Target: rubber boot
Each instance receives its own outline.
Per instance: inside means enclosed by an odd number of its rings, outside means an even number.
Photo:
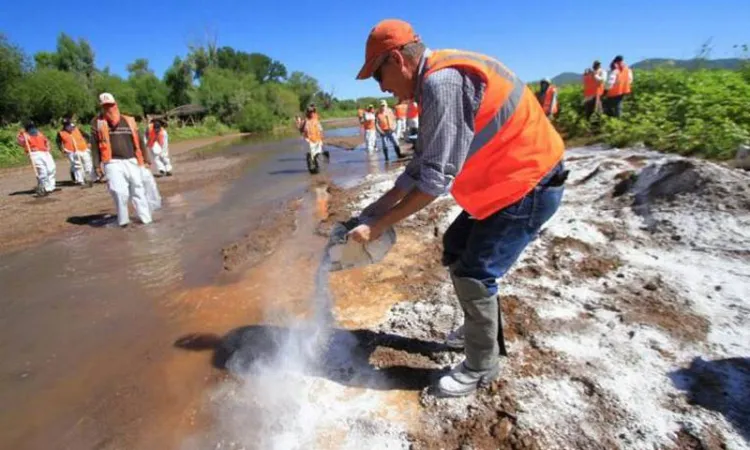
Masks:
[[[472,393],[479,387],[487,384],[497,378],[499,373],[498,312],[499,306],[495,295],[491,295],[482,282],[473,278],[457,277],[451,270],[451,277],[460,303],[464,311],[465,361],[439,380],[437,388],[438,394],[446,396],[463,396]]]

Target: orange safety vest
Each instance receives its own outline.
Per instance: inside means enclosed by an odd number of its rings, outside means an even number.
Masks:
[[[100,116],[96,121],[96,130],[98,139],[98,146],[100,153],[100,158],[102,163],[106,163],[112,160],[112,153],[110,137],[110,128],[107,120]],[[144,165],[143,152],[141,148],[137,125],[134,118],[121,114],[121,116],[126,122],[131,132],[134,144],[136,158],[140,166]]]
[[[25,130],[20,130],[17,139],[18,144],[24,147],[24,151],[28,154],[32,151],[42,151],[49,152],[49,143],[47,139],[41,131],[38,131],[38,135],[34,136],[29,135]]]
[[[306,120],[304,127],[304,135],[306,139],[314,143],[322,142],[322,134],[320,129],[319,122],[315,117]]]
[[[604,90],[604,84],[596,80],[595,76],[595,72],[590,72],[583,75],[583,93],[585,98],[592,97],[598,97],[602,95]]]
[[[373,117],[374,118],[367,120],[368,119],[364,119],[363,124],[363,128],[366,130],[371,130],[375,128],[375,118]]]
[[[557,91],[555,86],[550,84],[545,92],[542,107],[546,115],[552,114],[556,114],[558,111],[558,103],[552,104],[554,95]]]
[[[449,67],[459,68],[473,73],[481,78],[486,87],[482,101],[475,115],[475,132],[466,161],[454,181],[451,192],[457,203],[473,217],[481,220],[518,201],[536,187],[543,177],[561,161],[564,151],[564,142],[545,115],[533,93],[520,79],[497,60],[481,54],[454,50],[441,50],[433,53],[427,60],[422,81],[436,71]]]
[[[32,151],[40,151],[49,152],[49,144],[48,140],[40,130],[36,136],[32,136],[23,130],[21,130],[17,138],[17,142],[24,147],[24,151],[28,154]]]
[[[64,130],[59,131],[59,136],[62,143],[64,149],[69,152],[81,151],[82,153],[88,149],[88,144],[82,134],[78,128],[74,128],[74,130],[70,133]]]
[[[158,135],[155,131],[154,126],[149,126],[148,135],[148,140],[147,145],[150,149],[154,144],[156,141],[163,149],[164,145],[164,130],[160,129]]]
[[[407,115],[407,105],[405,104],[399,104],[395,106],[395,117],[398,119],[405,119]]]
[[[391,114],[392,114],[388,109],[384,112],[379,110],[376,114],[376,119],[378,123],[379,128],[383,131],[389,131],[392,129],[391,125],[392,121]]]
[[[413,102],[408,105],[407,112],[407,118],[412,119],[418,118],[420,110],[418,104],[415,102]]]
[[[611,88],[607,92],[607,97],[615,97],[623,95],[631,94],[630,70],[626,64],[622,63],[619,68],[619,72],[618,73],[615,81]]]

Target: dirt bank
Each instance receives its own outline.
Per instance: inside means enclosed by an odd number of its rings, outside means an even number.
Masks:
[[[67,161],[57,160],[57,182],[59,190],[45,198],[34,198],[35,179],[29,168],[25,167],[0,170],[0,251],[13,250],[48,238],[59,233],[115,213],[113,205],[105,184],[97,184],[92,188],[81,188],[69,182],[69,165]],[[166,196],[218,182],[224,181],[236,175],[247,157],[224,157],[216,154],[196,152],[197,149],[237,140],[244,135],[234,135],[203,138],[170,144],[170,151],[175,167],[175,176],[157,179],[162,196]]]
[[[386,375],[385,384],[406,394],[421,385],[418,421],[389,423],[400,432],[403,449],[659,448],[689,449],[748,448],[750,385],[750,303],[750,261],[750,193],[747,174],[705,161],[671,157],[642,150],[627,151],[578,149],[568,152],[568,166],[572,171],[563,207],[502,283],[501,298],[510,355],[503,363],[502,378],[489,389],[463,399],[436,399],[427,388],[449,365],[459,362],[462,354],[435,347],[462,319],[443,268],[439,264],[441,234],[459,210],[446,198],[398,226],[398,243],[382,264],[333,274],[331,281],[339,323],[346,328],[368,329],[392,337],[373,345],[368,361]],[[359,189],[340,197],[352,201],[340,216],[355,212],[387,189],[395,175],[369,178]],[[621,182],[635,174],[638,181],[623,189]],[[406,395],[398,404],[411,404],[415,399]]]

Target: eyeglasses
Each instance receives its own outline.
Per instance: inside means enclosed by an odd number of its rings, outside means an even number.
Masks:
[[[381,83],[382,83],[382,73],[381,73],[383,68],[386,64],[390,57],[388,54],[378,66],[373,73],[373,78],[376,82]]]

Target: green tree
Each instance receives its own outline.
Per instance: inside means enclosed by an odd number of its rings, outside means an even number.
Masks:
[[[299,106],[300,110],[304,110],[308,104],[312,101],[315,94],[320,91],[319,85],[317,80],[311,76],[299,71],[296,71],[291,73],[287,81],[287,85],[298,95],[300,101]]]
[[[253,90],[259,85],[252,74],[242,74],[227,69],[209,68],[204,73],[200,84],[196,91],[196,98],[199,103],[208,109],[210,114],[217,116],[226,123],[231,123],[235,117],[253,97]]]
[[[53,52],[40,51],[35,54],[34,58],[36,69],[59,69],[59,59],[57,53]]]
[[[86,87],[81,84],[79,79],[75,74],[54,69],[42,69],[34,72],[24,78],[19,87],[19,99],[23,107],[23,113],[30,118],[41,124],[49,123],[66,115],[73,114],[80,116],[91,116],[93,112],[93,104],[91,96]]]
[[[232,47],[225,46],[217,49],[217,67],[234,71],[247,73],[252,71],[252,64],[249,53],[234,50]]]
[[[0,123],[12,121],[18,118],[19,107],[18,100],[16,96],[17,92],[18,84],[28,70],[28,61],[26,56],[19,47],[9,42],[4,35],[0,32]]]
[[[269,112],[279,119],[284,120],[294,117],[299,111],[299,98],[295,92],[285,85],[277,83],[266,83],[254,91],[253,98],[257,101],[267,105]]]
[[[260,53],[251,53],[249,56],[251,68],[250,69],[254,74],[257,80],[262,83],[274,81],[276,82],[280,81],[287,76],[287,71],[285,66],[280,62],[272,59],[267,55]]]
[[[142,58],[137,58],[134,62],[127,65],[127,70],[130,76],[131,77],[149,74],[153,74],[153,71],[149,68],[149,64],[148,59]]]
[[[94,60],[94,52],[87,40],[79,39],[77,43],[69,36],[62,32],[57,39],[57,49],[58,69],[64,71],[76,73],[84,75],[90,81],[95,71]]]
[[[191,101],[192,82],[193,78],[192,74],[192,70],[188,62],[176,56],[172,65],[166,72],[164,77],[164,81],[168,89],[168,98],[169,106],[174,107],[190,103]]]
[[[132,85],[124,80],[120,77],[115,75],[109,75],[101,73],[96,73],[94,77],[93,84],[94,92],[97,95],[91,98],[96,98],[101,92],[110,92],[115,98],[121,111],[126,114],[137,116],[143,116],[143,109],[138,100],[138,96],[136,91]]]

